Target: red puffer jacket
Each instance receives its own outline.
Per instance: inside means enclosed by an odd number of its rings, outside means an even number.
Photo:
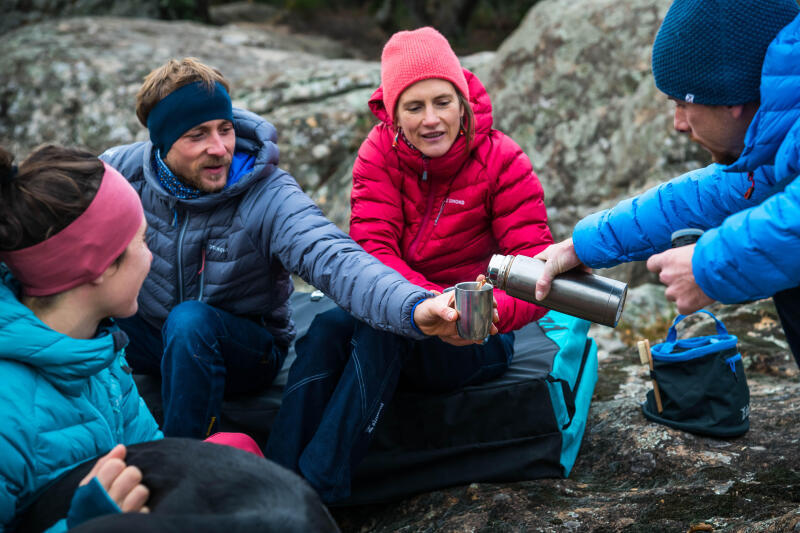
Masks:
[[[478,77],[465,69],[476,126],[476,135],[469,152],[465,153],[465,137],[459,136],[447,154],[430,160],[401,140],[393,146],[394,133],[389,115],[383,105],[381,87],[374,92],[369,102],[371,110],[383,122],[374,127],[360,148],[353,172],[350,235],[369,252],[416,284],[428,289],[440,291],[458,282],[475,280],[478,274],[485,273],[490,258],[494,253],[534,255],[553,242],[547,223],[542,188],[528,158],[514,141],[492,127],[491,101]],[[543,316],[545,309],[511,297],[499,290],[494,290],[500,318],[499,330],[507,333]]]

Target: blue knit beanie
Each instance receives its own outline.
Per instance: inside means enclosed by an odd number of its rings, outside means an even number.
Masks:
[[[762,63],[768,46],[783,27],[793,20],[800,10],[795,0],[675,0],[669,9],[657,34],[652,53],[652,68],[657,88],[669,96],[683,101],[707,105],[737,105],[759,100]]]

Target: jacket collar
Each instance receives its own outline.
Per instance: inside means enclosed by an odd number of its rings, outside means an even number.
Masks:
[[[798,67],[800,43],[800,15],[780,31],[767,50],[762,68],[761,93],[761,103],[746,133],[744,149],[738,160],[724,170],[729,171],[752,171],[764,165],[775,165],[776,182],[800,173],[800,158],[797,153],[797,143],[800,136],[800,71]]]
[[[119,329],[110,321],[103,324],[95,337],[91,339],[75,339],[54,331],[38,319],[32,311],[18,300],[19,286],[5,265],[0,265],[0,356],[0,360],[10,360],[33,367],[49,381],[63,392],[71,396],[79,395],[88,379],[110,365],[116,357],[121,356],[126,339],[113,335]]]

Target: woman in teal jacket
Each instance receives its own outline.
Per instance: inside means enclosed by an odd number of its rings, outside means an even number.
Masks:
[[[144,241],[145,222],[139,198],[123,177],[89,153],[47,145],[30,155],[17,170],[9,154],[0,148],[0,303],[0,420],[0,532],[15,528],[19,517],[53,481],[82,463],[103,456],[75,493],[68,515],[57,521],[50,531],[63,531],[93,517],[110,512],[143,511],[149,492],[141,483],[141,471],[124,463],[125,448],[121,446],[163,438],[158,426],[137,392],[123,353],[128,338],[106,316],[128,316],[136,311],[136,296],[153,259]]]

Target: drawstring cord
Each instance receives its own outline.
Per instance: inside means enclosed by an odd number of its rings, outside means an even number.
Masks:
[[[752,171],[751,171],[749,172],[748,173],[748,179],[750,183],[750,185],[746,192],[744,194],[744,198],[749,200],[751,197],[754,191],[755,184],[754,179],[754,175]]]

